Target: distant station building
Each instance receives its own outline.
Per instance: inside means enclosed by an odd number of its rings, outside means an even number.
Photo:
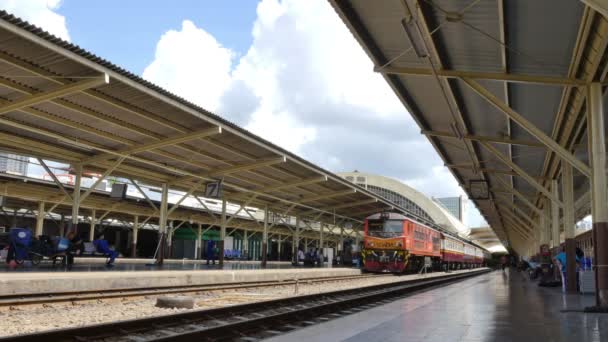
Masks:
[[[26,175],[28,168],[28,162],[29,158],[25,156],[7,153],[0,153],[0,172],[5,173],[20,175]]]
[[[392,202],[409,210],[411,214],[436,224],[449,231],[462,234],[466,234],[467,228],[460,219],[452,215],[448,209],[420,192],[397,180],[384,176],[353,171],[355,172],[348,172],[338,173],[338,175],[349,181],[367,189]]]
[[[459,196],[434,198],[433,199],[441,205],[451,213],[455,217],[461,221],[462,223],[466,225],[465,219],[466,217],[466,201],[463,195]]]

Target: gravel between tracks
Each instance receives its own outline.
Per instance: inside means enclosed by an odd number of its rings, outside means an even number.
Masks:
[[[0,337],[47,330],[88,325],[114,321],[141,318],[179,312],[190,311],[189,309],[165,309],[155,307],[156,296],[140,297],[77,302],[71,303],[59,303],[44,305],[27,305],[0,309]],[[195,298],[195,308],[190,310],[213,308],[281,298],[296,295],[294,284],[257,288],[246,288],[230,290],[208,291],[186,294]],[[403,281],[412,276],[401,277],[391,276],[380,276],[372,278],[343,280],[318,283],[309,283],[305,280],[299,282],[297,295],[313,294],[338,290],[342,290],[387,283]]]

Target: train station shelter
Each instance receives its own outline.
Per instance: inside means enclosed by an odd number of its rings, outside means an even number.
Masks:
[[[568,290],[575,291],[575,222],[591,213],[593,222],[593,253],[598,305],[608,308],[608,210],[606,172],[605,116],[608,32],[608,8],[604,2],[595,0],[507,1],[390,0],[379,2],[360,0],[330,0],[331,5],[373,62],[375,71],[383,76],[462,187],[468,194],[502,242],[520,255],[530,257],[539,253],[541,246],[552,247],[554,253],[564,244],[567,255]]]
[[[406,209],[309,162],[115,65],[4,12],[0,13],[0,149],[4,152],[35,159],[48,173],[45,181],[3,175],[0,179],[3,203],[11,206],[15,214],[36,216],[35,234],[42,234],[46,219],[66,218],[72,227],[84,222],[90,223],[92,240],[96,224],[108,219],[132,226],[134,248],[137,244],[137,229],[152,227],[160,232],[162,247],[180,225],[195,226],[199,238],[207,229],[219,230],[220,258],[223,258],[223,242],[233,229],[262,235],[262,255],[265,263],[268,235],[276,235],[281,240],[289,239],[293,248],[307,238],[324,248],[329,242],[335,246],[345,237],[360,238],[363,219],[370,214],[386,210],[393,210],[413,215]],[[118,188],[115,194],[97,188],[109,178],[139,191],[139,198],[129,198]],[[61,181],[49,162],[65,164],[73,186]],[[218,210],[211,210],[204,200],[211,198],[221,201]],[[153,199],[141,188],[152,189],[160,195]],[[89,177],[95,180],[87,187],[83,186],[82,179]],[[250,208],[255,208],[263,215],[253,216]],[[164,246],[158,254],[159,263],[163,260]],[[179,194],[177,199],[169,201],[170,193]]]

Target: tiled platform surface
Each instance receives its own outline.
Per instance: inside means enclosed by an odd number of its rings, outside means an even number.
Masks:
[[[235,269],[228,265],[224,265],[225,269],[193,269],[191,264],[189,268],[177,270],[175,268],[147,270],[131,270],[123,268],[122,271],[60,272],[10,272],[0,273],[0,295],[38,293],[74,292],[79,291],[94,291],[106,289],[125,289],[174,286],[219,284],[300,279],[335,276],[347,276],[360,274],[360,270],[352,268],[333,268],[329,267],[307,268],[297,267],[260,269],[259,265],[251,265],[246,269]],[[121,269],[118,264],[117,269]]]
[[[597,341],[608,341],[608,314],[587,314],[579,312],[562,312],[562,310],[578,310],[593,303],[594,297],[590,295],[564,295],[559,288],[539,288],[536,283],[531,282],[513,269],[505,273],[497,271],[465,280],[459,283],[422,292],[398,301],[276,337],[271,341],[343,341],[356,342],[385,341],[537,341],[541,342],[560,341],[592,342]]]

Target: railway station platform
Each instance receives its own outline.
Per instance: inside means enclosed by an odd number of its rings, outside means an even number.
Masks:
[[[506,272],[496,271],[453,284],[424,291],[394,302],[298,330],[275,338],[269,341],[347,341],[351,342],[390,341],[461,341],[465,342],[490,341],[608,341],[608,314],[581,313],[583,308],[595,304],[593,295],[563,294],[560,288],[542,288],[525,278],[523,274],[511,269]]]
[[[29,272],[8,272],[0,273],[0,295],[7,295],[78,292],[88,291],[132,289],[156,287],[185,286],[274,281],[281,280],[306,279],[322,277],[347,276],[356,275],[361,273],[360,269],[331,267],[311,268],[295,267],[283,264],[270,264],[263,270],[258,263],[225,263],[223,269],[219,269],[218,265],[209,265],[197,263],[166,262],[162,267],[148,266],[144,263],[118,263],[115,267],[107,269],[103,263],[79,265],[83,268],[80,272],[73,272],[79,267],[77,262],[72,271],[67,271],[61,267],[45,271]]]
[[[207,265],[206,260],[178,259],[165,259],[163,266],[156,266],[151,264],[155,261],[149,258],[118,258],[112,267],[106,267],[106,258],[93,258],[89,257],[81,258],[76,257],[73,265],[69,270],[64,267],[59,265],[53,266],[51,262],[46,261],[36,266],[26,263],[15,268],[5,267],[0,267],[0,273],[27,272],[99,272],[122,271],[147,271],[170,270],[217,270],[220,268],[218,263]],[[225,260],[223,269],[227,270],[246,269],[261,269],[260,261],[240,261]],[[290,261],[268,261],[266,269],[283,268],[291,268],[293,267]]]

